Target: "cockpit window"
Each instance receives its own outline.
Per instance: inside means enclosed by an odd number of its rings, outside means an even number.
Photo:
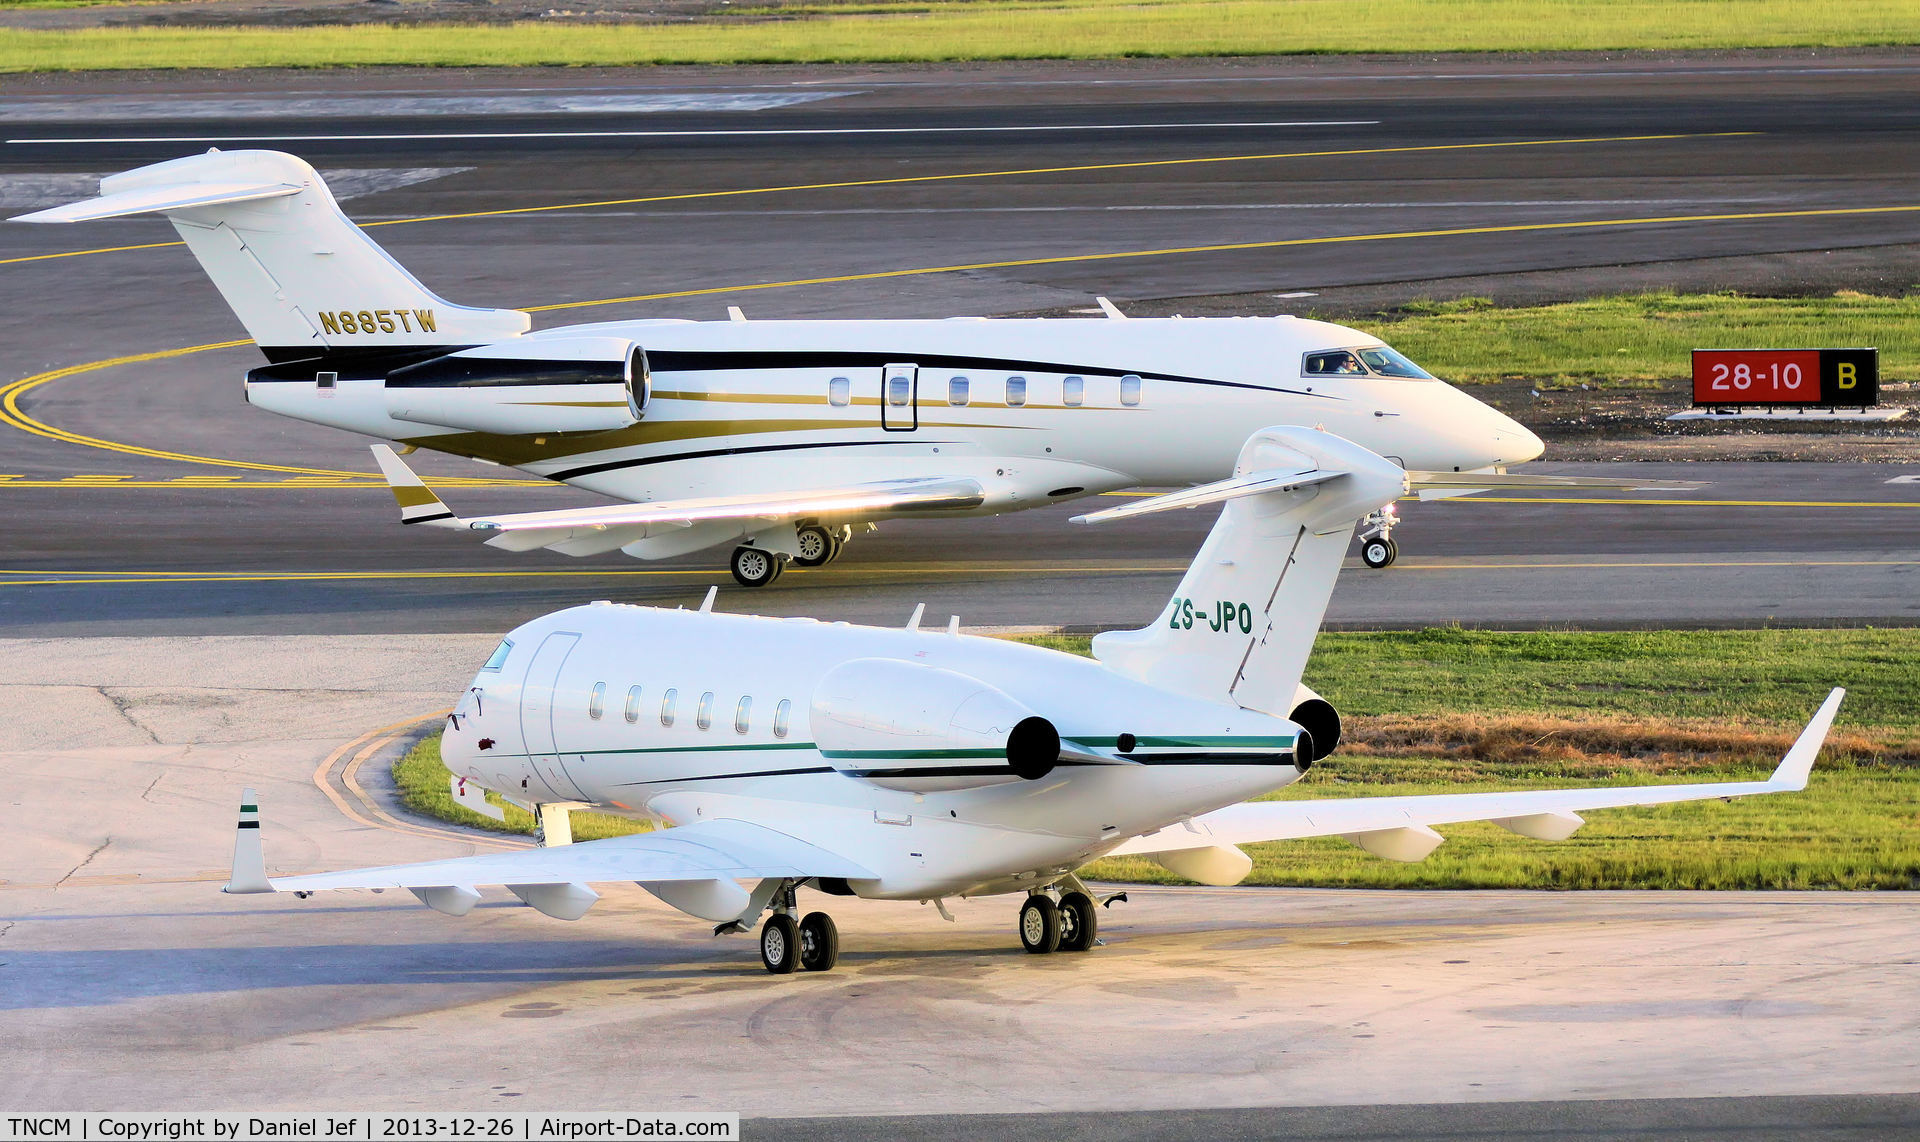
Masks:
[[[1435,378],[1398,352],[1385,346],[1357,350],[1359,356],[1374,373],[1389,377],[1430,380]]]
[[[1365,375],[1366,369],[1353,353],[1344,350],[1307,354],[1304,361],[1303,374],[1309,376],[1342,375]]]
[[[482,667],[483,671],[497,672],[501,670],[513,647],[511,640],[503,640]]]

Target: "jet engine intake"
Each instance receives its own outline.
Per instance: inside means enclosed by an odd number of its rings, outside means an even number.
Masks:
[[[1044,778],[1061,761],[1061,737],[1053,723],[993,686],[957,671],[889,659],[858,659],[838,665],[820,681],[811,702],[811,727],[819,750],[841,772],[884,788],[916,792],[964,789]]]
[[[644,350],[622,337],[576,337],[510,341],[478,346],[397,369],[386,375],[384,394],[387,412],[396,419],[447,428],[507,435],[611,431],[631,426],[643,417],[650,397],[651,379]]]
[[[1341,719],[1336,709],[1320,695],[1304,685],[1298,685],[1288,719],[1304,730],[1303,739],[1297,746],[1298,764],[1302,771],[1334,751],[1339,744],[1341,736]]]

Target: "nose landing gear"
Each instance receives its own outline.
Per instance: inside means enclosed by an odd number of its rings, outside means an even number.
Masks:
[[[1368,568],[1381,569],[1391,565],[1397,558],[1397,546],[1390,534],[1398,522],[1396,505],[1389,503],[1366,517],[1361,521],[1360,537],[1361,543],[1360,554],[1363,562]]]

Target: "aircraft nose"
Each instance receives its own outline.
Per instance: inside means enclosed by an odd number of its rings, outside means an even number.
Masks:
[[[1496,428],[1494,436],[1496,445],[1502,455],[1502,463],[1520,463],[1535,459],[1544,453],[1544,443],[1534,432],[1503,414],[1495,413],[1505,423]]]

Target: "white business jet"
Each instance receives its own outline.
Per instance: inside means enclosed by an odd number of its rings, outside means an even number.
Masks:
[[[761,926],[761,961],[773,973],[832,968],[839,938],[827,912],[802,912],[798,892],[923,901],[996,894],[1022,895],[1017,931],[1028,952],[1086,951],[1096,940],[1096,896],[1075,871],[1107,854],[1145,854],[1179,876],[1211,885],[1237,884],[1252,868],[1240,844],[1335,834],[1387,859],[1419,861],[1443,840],[1433,825],[1489,819],[1524,837],[1564,840],[1587,810],[1801,790],[1843,694],[1834,690],[1769,780],[1727,783],[1242,803],[1297,781],[1338,742],[1339,715],[1299,680],[1357,519],[1404,488],[1403,469],[1326,431],[1279,427],[1254,433],[1227,481],[1097,513],[1088,520],[1226,502],[1220,518],[1167,606],[1149,627],[1097,636],[1092,659],[943,629],[884,629],[719,613],[691,611],[595,603],[558,612],[517,627],[486,662],[448,720],[441,750],[462,803],[498,815],[482,788],[534,809],[547,825],[547,847],[383,868],[269,878],[251,790],[244,797],[229,893],[406,888],[427,906],[458,917],[497,884],[546,915],[576,920],[598,900],[593,882],[636,882],[668,904],[731,931]],[[567,844],[554,807],[583,803],[658,819],[671,827],[622,838]]]
[[[814,567],[832,561],[855,530],[889,517],[994,515],[1130,487],[1189,485],[1223,477],[1251,427],[1276,423],[1322,424],[1415,472],[1415,487],[1460,491],[1461,475],[1537,458],[1542,442],[1517,422],[1425,372],[1374,337],[1345,327],[1294,318],[1083,320],[627,321],[531,331],[527,312],[453,305],[429,291],[343,215],[313,167],[283,152],[213,151],[107,177],[95,199],[25,215],[15,221],[76,222],[152,212],[167,216],[271,363],[247,374],[247,400],[276,413],[505,466],[625,501],[613,506],[432,522],[489,533],[493,546],[658,559],[735,543],[730,569],[744,586],[773,582],[787,561]],[[1361,554],[1374,567],[1394,560],[1393,511],[1374,504]],[[1567,486],[1580,480],[1485,473],[1470,486]],[[1657,486],[1588,480],[1588,486]]]

